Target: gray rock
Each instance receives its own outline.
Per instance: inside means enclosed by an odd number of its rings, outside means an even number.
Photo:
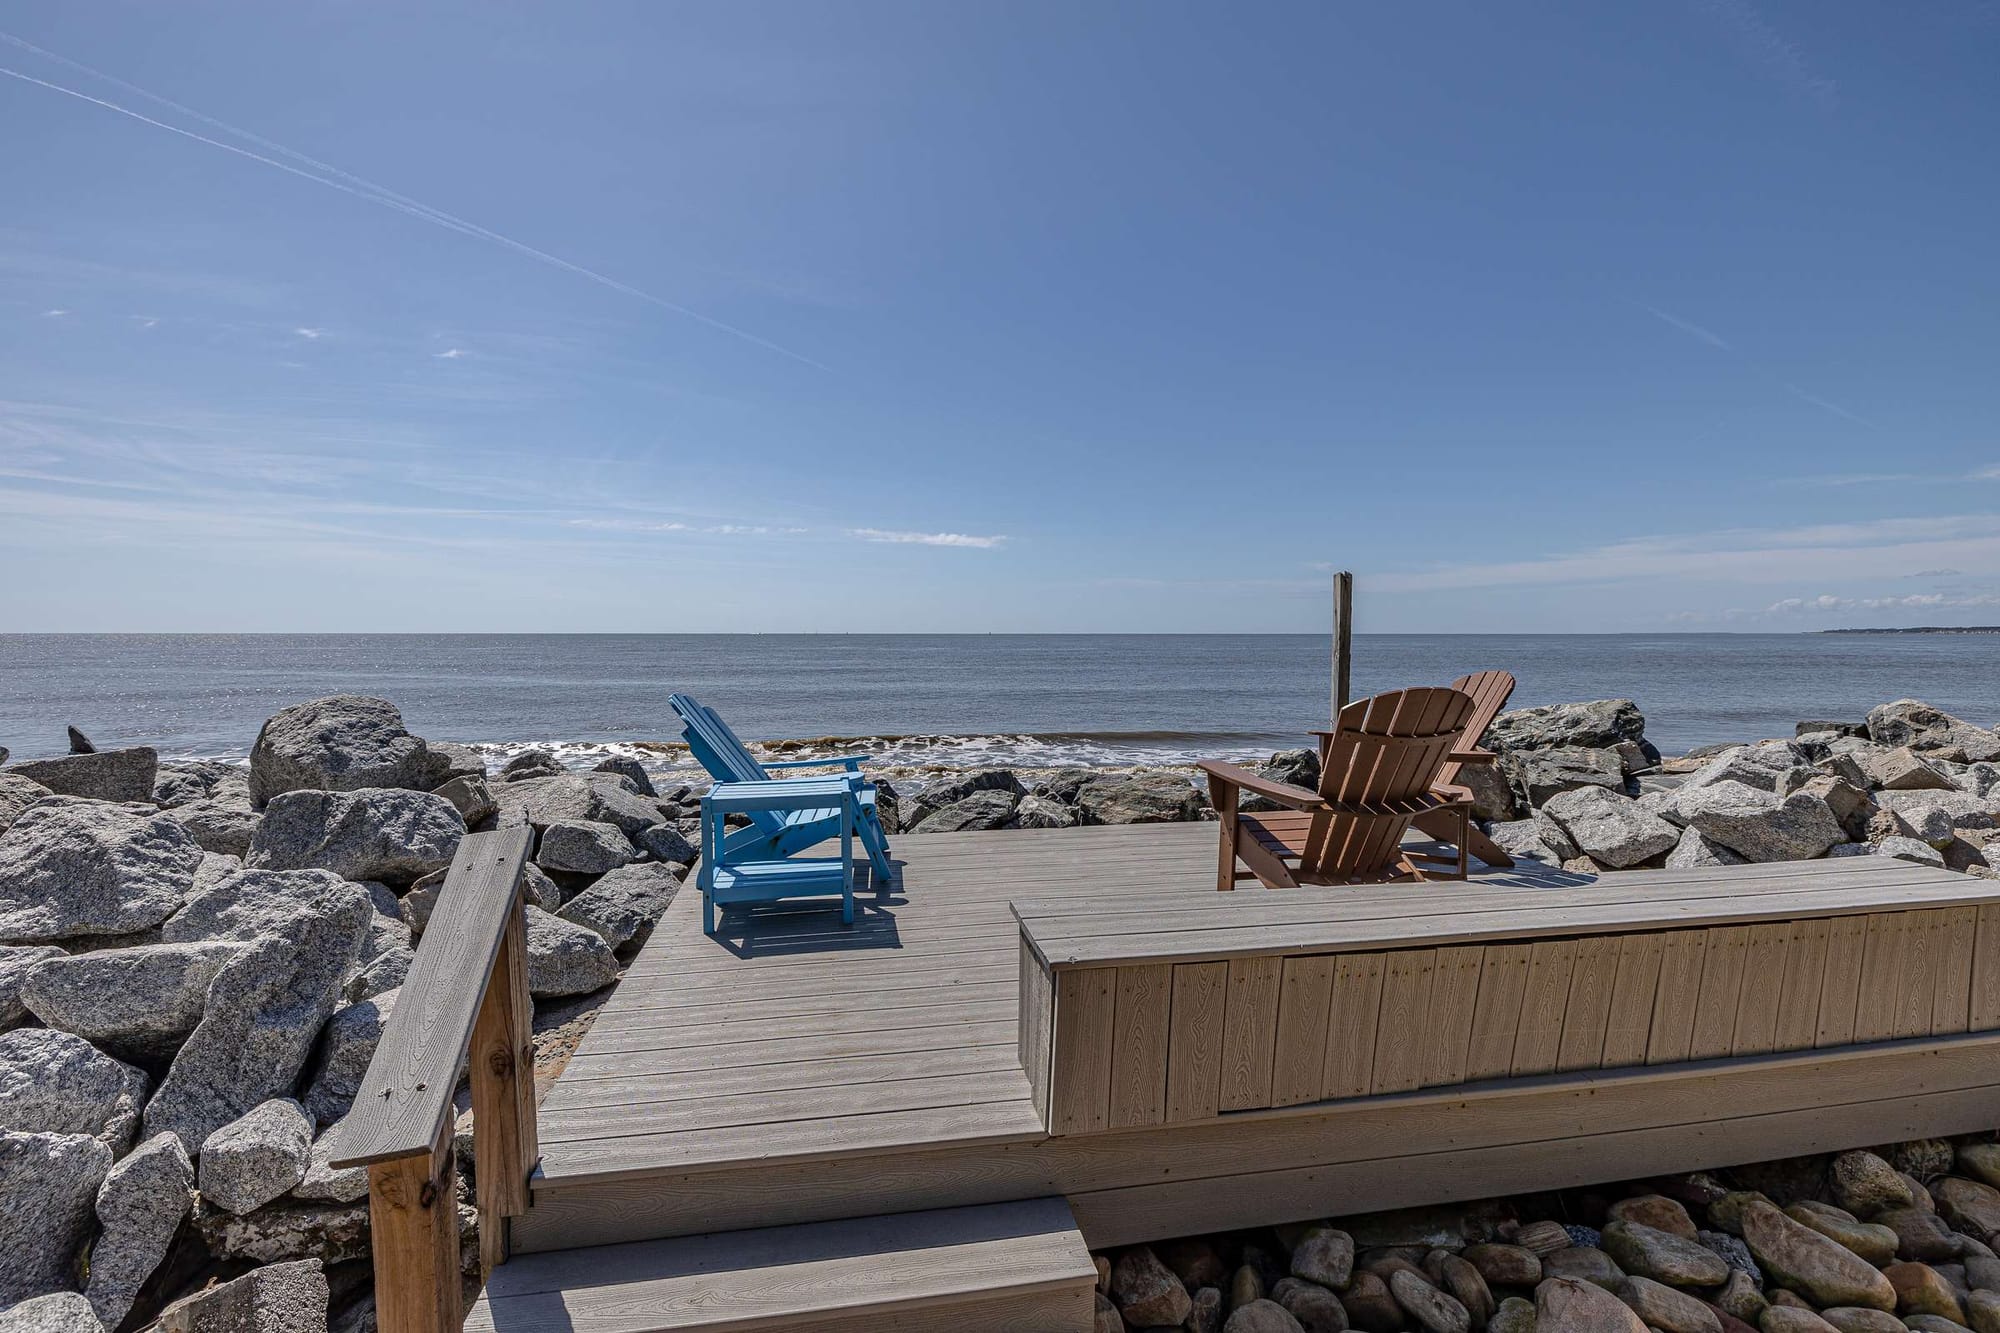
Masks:
[[[205,852],[195,874],[190,894],[190,898],[206,891],[230,876],[243,870],[241,857]]]
[[[629,837],[662,821],[661,811],[654,803],[636,793],[621,775],[596,773],[525,779],[504,784],[493,791],[500,808],[497,818],[499,827],[511,827],[526,823],[541,831],[554,823],[577,820],[615,824]]]
[[[242,951],[238,943],[213,940],[189,943],[165,943],[52,958],[34,969],[21,989],[22,1002],[48,1027],[71,1033],[123,1059],[151,1062],[169,1057],[201,1020],[209,985],[224,965]]]
[[[288,935],[297,929],[301,918],[323,909],[329,894],[348,901],[357,893],[374,908],[367,891],[326,870],[282,871],[252,869],[240,871],[193,898],[162,927],[162,939],[168,942],[227,940],[245,942],[267,935]]]
[[[112,1165],[113,1152],[102,1140],[86,1135],[0,1130],[0,1198],[7,1202],[0,1210],[0,1310],[37,1296],[76,1288],[76,1259],[91,1226],[96,1193]]]
[[[1012,769],[986,768],[972,770],[930,782],[902,812],[902,828],[912,830],[933,812],[981,792],[1001,790],[1017,800],[1028,792]],[[1056,781],[1062,790],[1044,789],[1043,793],[1073,804],[1082,785],[1101,776],[1096,770],[1076,769],[1073,785],[1056,774],[1047,775],[1043,782]]]
[[[1353,1270],[1356,1246],[1350,1233],[1330,1226],[1315,1226],[1308,1229],[1293,1247],[1289,1260],[1289,1270],[1292,1276],[1332,1289],[1344,1289],[1349,1283]]]
[[[1666,867],[1670,869],[1711,867],[1744,864],[1746,859],[1726,847],[1709,839],[1698,830],[1691,827],[1683,830],[1679,840],[1665,862]]]
[[[1855,756],[1870,786],[1887,791],[1932,789],[1937,790],[1955,790],[1955,785],[1949,775],[1908,748],[1904,747],[1886,752],[1876,750]]]
[[[1139,770],[1129,775],[1099,777],[1081,786],[1075,801],[1085,824],[1116,825],[1198,821],[1208,804],[1203,796],[1183,775],[1161,770]]]
[[[1826,802],[1802,790],[1781,799],[1774,793],[1729,780],[1680,794],[1675,804],[1691,828],[1755,863],[1809,859],[1821,855],[1846,839],[1841,826]]]
[[[400,915],[386,916],[378,910],[371,921],[356,959],[356,971],[386,953],[396,950],[409,950],[414,948],[413,932]]]
[[[0,942],[40,942],[96,935],[121,935],[146,930],[165,920],[187,898],[204,852],[181,826],[163,814],[143,819],[115,805],[89,803],[43,804],[24,812],[0,839]]]
[[[1469,1333],[1472,1318],[1465,1306],[1454,1297],[1440,1290],[1408,1266],[1390,1271],[1388,1279],[1391,1292],[1399,1306],[1427,1333]]]
[[[176,1137],[164,1133],[146,1142],[113,1166],[96,1194],[95,1211],[101,1234],[91,1249],[86,1296],[97,1317],[109,1328],[122,1324],[141,1288],[165,1256],[179,1228],[193,1206],[195,1177],[189,1158]]]
[[[1538,837],[1545,848],[1556,858],[1558,864],[1565,864],[1583,855],[1561,824],[1544,811],[1536,810],[1532,819]]]
[[[1492,821],[1510,821],[1520,814],[1519,799],[1509,778],[1507,768],[1500,763],[1487,762],[1464,764],[1459,770],[1455,783],[1471,792],[1474,817]]]
[[[1849,841],[1865,840],[1869,821],[1878,808],[1866,789],[1865,782],[1857,784],[1839,776],[1821,774],[1808,780],[1800,789],[1826,803]]]
[[[1644,1277],[1672,1286],[1714,1286],[1727,1281],[1729,1269],[1725,1261],[1698,1241],[1639,1223],[1616,1219],[1601,1229],[1602,1248],[1625,1273]]]
[[[1731,781],[1783,795],[1802,786],[1814,774],[1807,755],[1789,741],[1773,741],[1731,748],[1686,777],[1680,789],[1687,790]]]
[[[323,1266],[317,1258],[259,1268],[235,1280],[202,1291],[162,1311],[156,1333],[327,1333],[329,1289]]]
[[[601,875],[633,861],[635,854],[632,844],[616,825],[592,821],[559,821],[549,825],[542,831],[535,860],[544,870],[589,875]]]
[[[18,764],[10,771],[16,776],[37,782],[54,793],[110,802],[152,802],[158,766],[157,752],[152,747],[134,747],[112,751],[78,754]]]
[[[557,912],[563,904],[563,890],[540,868],[531,861],[525,863],[522,887],[526,901],[552,913]],[[428,911],[427,907],[423,912],[427,920]]]
[[[0,834],[4,834],[22,813],[53,794],[49,789],[10,770],[0,772]]]
[[[321,1124],[330,1124],[346,1115],[358,1093],[394,1005],[397,992],[393,990],[356,1002],[334,1013],[321,1035],[317,1064],[303,1101],[305,1110]]]
[[[692,864],[699,856],[698,848],[673,824],[662,822],[649,826],[632,835],[632,840],[644,854],[658,862],[686,865]]]
[[[1079,766],[1070,766],[1043,772],[1034,776],[1023,793],[1042,795],[1066,804],[1073,804],[1082,785],[1100,775],[1098,770]],[[1304,784],[1308,790],[1316,790],[1319,770],[1317,756],[1311,758],[1310,779]],[[1276,766],[1287,756],[1311,753],[1306,751],[1283,751],[1273,756],[1271,767]],[[998,773],[1019,783],[1012,773],[1005,770],[986,770],[986,772]],[[1296,781],[1291,777],[1280,777],[1284,781]]]
[[[16,1027],[29,1018],[29,1012],[21,997],[22,988],[27,977],[38,964],[48,959],[67,956],[61,948],[53,945],[0,946],[0,1033]]]
[[[1259,1298],[1239,1305],[1232,1310],[1223,1326],[1223,1333],[1303,1333],[1302,1326],[1293,1314],[1280,1304],[1270,1299]]]
[[[1517,859],[1526,857],[1558,865],[1565,857],[1560,856],[1543,842],[1539,821],[1533,818],[1493,823],[1487,831],[1492,840],[1511,856]]]
[[[617,980],[618,965],[610,945],[594,930],[557,917],[533,907],[526,908],[529,989],[538,998],[585,994],[599,989]]]
[[[267,1100],[236,1120],[214,1131],[202,1145],[199,1160],[199,1182],[203,1200],[240,1216],[249,1213],[289,1192],[303,1180],[312,1155],[313,1127],[303,1107],[287,1098]]]
[[[1591,1281],[1551,1276],[1535,1288],[1535,1333],[1646,1333],[1647,1326],[1625,1303],[1605,1287]]]
[[[1767,1202],[1752,1200],[1741,1212],[1742,1235],[1761,1266],[1778,1284],[1807,1298],[1815,1307],[1856,1306],[1893,1311],[1896,1305],[1896,1290],[1880,1271],[1830,1238],[1791,1219]]]
[[[386,951],[355,972],[342,983],[341,999],[350,1004],[395,990],[402,985],[415,961],[414,948],[402,947]]]
[[[131,1143],[146,1096],[147,1078],[141,1071],[97,1050],[81,1037],[44,1028],[22,1028],[0,1035],[0,1129],[24,1133],[79,1134],[97,1138],[115,1152],[121,1152]]]
[[[1019,799],[1013,792],[1002,789],[990,789],[975,792],[940,808],[932,809],[906,831],[913,835],[996,829],[1005,827],[1012,818]]]
[[[1127,1323],[1135,1327],[1181,1324],[1191,1312],[1191,1300],[1183,1283],[1157,1256],[1152,1248],[1142,1245],[1125,1250],[1114,1260],[1110,1280],[1110,1293]]]
[[[639,795],[654,799],[658,794],[647,772],[638,760],[623,756],[614,756],[597,763],[594,771],[622,776],[630,782]]]
[[[283,794],[269,802],[245,862],[250,867],[276,869],[324,868],[352,881],[378,880],[393,885],[407,885],[425,875],[448,866],[467,828],[450,801],[426,792],[381,788],[369,788],[342,792],[300,791]]]
[[[1498,716],[1479,742],[1485,748],[1498,751],[1563,747],[1610,748],[1625,740],[1643,741],[1644,717],[1632,700],[1602,700],[1550,705],[1507,711]]]
[[[2000,759],[2000,735],[1957,718],[1918,700],[1902,699],[1870,709],[1867,721],[1868,736],[1876,743],[1893,747],[1907,747],[1919,751],[1958,751],[1964,762],[1982,762]]]
[[[658,863],[639,863],[612,870],[564,906],[557,916],[597,932],[613,950],[621,948],[642,931],[649,930],[670,904],[681,882],[670,868]]]
[[[1943,855],[1935,848],[1917,838],[1892,836],[1871,844],[1874,854],[1942,868],[1944,864]]]
[[[566,770],[553,752],[546,749],[532,748],[512,756],[502,765],[501,774],[503,781],[511,782],[539,777],[564,774]]]
[[[342,694],[318,699],[283,709],[265,722],[251,750],[249,787],[254,804],[261,807],[283,793],[299,790],[350,791],[368,788],[428,788],[437,784],[424,781],[433,769],[424,741],[405,730],[399,710],[389,701]]]
[[[462,776],[454,778],[436,789],[434,794],[450,802],[469,828],[483,820],[498,815],[499,806],[484,776]]]
[[[247,854],[260,820],[246,798],[216,798],[210,797],[175,807],[165,813],[185,828],[204,851],[241,857]]]
[[[369,1207],[366,1200],[346,1204],[286,1197],[241,1217],[203,1202],[197,1205],[193,1225],[214,1257],[268,1264],[307,1259],[333,1264],[369,1257]]]
[[[470,746],[448,742],[428,741],[427,746],[430,775],[434,782],[433,790],[459,777],[474,777],[485,779],[488,775],[487,765],[481,754]]]
[[[369,1191],[368,1171],[365,1166],[334,1168],[331,1163],[340,1125],[336,1124],[325,1129],[313,1143],[309,1162],[305,1175],[292,1192],[297,1199],[322,1202],[351,1203],[366,1199]]]
[[[180,1050],[145,1114],[147,1132],[176,1131],[185,1144],[201,1144],[216,1130],[268,1099],[290,1095],[322,1026],[335,1010],[342,983],[374,911],[365,892],[351,884],[333,886],[295,919],[287,936],[263,935],[217,974],[209,993],[203,1019]]]
[[[1538,808],[1560,792],[1596,786],[1621,795],[1626,789],[1626,777],[1621,759],[1614,750],[1576,747],[1562,747],[1549,749],[1509,752],[1502,757],[1501,766],[1522,803],[1531,808]]]
[[[78,1293],[64,1291],[35,1297],[0,1313],[0,1333],[105,1333],[105,1326],[93,1311],[89,1301]]]
[[[1558,793],[1547,801],[1543,811],[1561,825],[1582,853],[1603,864],[1618,868],[1631,867],[1668,851],[1681,840],[1681,832],[1666,821],[1641,810],[1633,803],[1597,785]]]
[[[1079,814],[1075,809],[1045,796],[1032,793],[1021,798],[1013,811],[1012,825],[1019,828],[1063,828],[1074,827],[1080,823]]]

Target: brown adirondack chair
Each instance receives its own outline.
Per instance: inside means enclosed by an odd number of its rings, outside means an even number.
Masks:
[[[1516,685],[1515,676],[1504,670],[1487,670],[1458,678],[1450,687],[1470,695],[1476,704],[1459,743],[1434,784],[1434,791],[1471,801],[1471,792],[1456,782],[1462,769],[1469,764],[1496,762],[1497,756],[1477,744],[1493,721],[1505,707]],[[1505,868],[1514,865],[1512,858],[1476,826],[1464,823],[1465,849],[1489,867]],[[1414,825],[1435,839],[1451,841],[1455,824],[1450,817],[1435,812],[1416,817]]]
[[[1386,693],[1346,705],[1322,749],[1322,772],[1318,792],[1265,778],[1239,766],[1218,761],[1201,761],[1221,824],[1217,889],[1232,890],[1239,879],[1254,877],[1268,887],[1426,879],[1417,861],[1456,864],[1452,878],[1465,878],[1470,799],[1434,791],[1438,775],[1450,759],[1476,705],[1473,697],[1453,688],[1423,687]],[[1404,851],[1400,842],[1415,818],[1441,815],[1453,831],[1456,859]],[[1246,813],[1239,809],[1242,792],[1256,793],[1286,808],[1275,812]]]

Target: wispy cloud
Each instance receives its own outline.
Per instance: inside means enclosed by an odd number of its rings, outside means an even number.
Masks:
[[[976,535],[948,532],[929,532],[856,528],[849,530],[849,535],[867,542],[979,549],[994,549],[1003,545],[1007,539],[1004,535]]]
[[[1782,34],[1747,0],[1698,0],[1699,6],[1722,21],[1737,48],[1749,62],[1763,69],[1794,95],[1830,113],[1837,105],[1837,83],[1814,74],[1800,46]]]
[[[157,326],[160,322],[159,318],[147,316],[133,315],[132,320],[142,329],[151,329]]]
[[[682,521],[618,517],[590,517],[565,520],[565,526],[605,531],[640,533],[682,533],[736,537],[749,536],[795,536],[810,533],[808,528],[726,522],[709,524],[694,524]]]
[[[1776,479],[1782,484],[1820,488],[1837,488],[1854,486],[1946,482],[1983,482],[2000,481],[2000,466],[1985,466],[1965,473],[1949,472],[1920,473],[1916,472],[1844,473]]]
[[[51,308],[43,312],[44,317],[57,318],[68,316],[73,312],[65,308]]]
[[[1792,383],[1780,381],[1782,387],[1797,398],[1839,416],[1863,425],[1873,425],[1867,419],[1842,406],[1823,397],[1809,392]]]
[[[452,347],[433,354],[436,358],[453,360],[462,359],[470,354],[464,348]]]
[[[1733,351],[1733,346],[1719,335],[1693,322],[1653,306],[1643,306],[1647,312],[1663,322],[1691,336],[1722,350]]]
[[[1764,609],[1767,616],[1792,616],[1818,613],[1866,610],[1922,610],[1955,609],[2000,606],[2000,593],[1977,592],[1973,593],[1933,593],[1875,597],[1851,597],[1826,594],[1806,598],[1796,597],[1781,599]]]
[[[748,331],[454,215],[187,106],[1,31],[1,42],[98,78],[232,137],[255,144],[277,157],[257,152],[143,114],[123,105],[1,65],[0,74],[101,108],[150,126],[258,163],[444,229],[487,242],[693,320],[724,333],[821,370],[829,368],[810,357]]]
[[[1948,566],[2000,576],[2000,515],[1965,514],[1649,536],[1521,560],[1387,572],[1366,576],[1371,591],[1387,593],[1524,586],[1577,585],[1692,578],[1739,584],[1895,577],[1904,571]]]
[[[325,330],[321,328],[306,327],[302,326],[293,329],[293,333],[298,337],[308,340],[317,340],[324,336]]]

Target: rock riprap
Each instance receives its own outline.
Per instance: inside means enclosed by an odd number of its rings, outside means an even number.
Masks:
[[[76,1035],[44,1028],[22,1028],[0,1035],[0,1129],[23,1132],[84,1135],[96,1138],[120,1152],[132,1141],[142,1107],[146,1105],[147,1078],[143,1072],[98,1050]]]
[[[313,1126],[304,1109],[294,1100],[278,1098],[260,1104],[245,1115],[213,1132],[201,1146],[198,1178],[203,1200],[237,1215],[247,1214],[291,1191],[304,1179],[311,1157]]]
[[[75,1288],[76,1259],[92,1225],[95,1196],[112,1165],[112,1152],[101,1140],[87,1135],[0,1130],[0,1199],[7,1202],[0,1210],[0,1310],[30,1298]]]
[[[62,803],[51,801],[26,810],[0,838],[0,943],[40,942],[139,932],[163,922],[189,896],[203,850],[180,825],[165,815],[139,816],[121,806],[92,802]]]
[[[85,753],[20,763],[9,771],[16,776],[41,784],[53,793],[115,803],[152,801],[158,765],[157,751],[143,746],[110,751]]]
[[[149,1062],[170,1057],[201,1020],[210,984],[222,967],[242,950],[233,942],[206,940],[192,943],[167,943],[55,957],[44,961],[29,973],[20,990],[22,1002],[47,1027],[71,1033],[122,1059]]]
[[[341,792],[297,790],[275,797],[266,808],[245,860],[249,867],[269,869],[324,869],[349,880],[406,885],[448,865],[466,831],[463,819],[448,800],[430,793],[386,788],[367,788]]]
[[[434,768],[426,743],[406,730],[399,710],[390,701],[343,694],[314,700],[283,709],[265,722],[251,750],[249,791],[259,808],[283,793],[298,790],[348,791],[366,788],[431,788]]]
[[[94,1208],[101,1232],[90,1253],[89,1278],[85,1293],[93,1310],[108,1328],[122,1324],[141,1288],[161,1262],[194,1201],[195,1172],[177,1137],[164,1133],[147,1141],[113,1166],[97,1192]]]

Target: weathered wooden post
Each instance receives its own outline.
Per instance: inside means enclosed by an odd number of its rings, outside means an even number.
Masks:
[[[470,1063],[475,1152],[482,1271],[488,1274],[509,1258],[509,1219],[525,1214],[529,1201],[527,1180],[539,1156],[533,1072],[532,1005],[527,979],[525,894],[519,889],[474,1026]]]
[[[1339,713],[1351,698],[1352,604],[1353,576],[1351,572],[1341,571],[1333,574],[1333,628],[1332,637],[1331,726],[1337,728]]]

